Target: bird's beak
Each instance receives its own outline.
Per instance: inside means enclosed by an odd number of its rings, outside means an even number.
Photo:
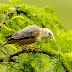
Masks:
[[[51,36],[52,39],[56,42],[55,38],[53,37],[55,36]]]
[[[56,42],[55,38],[52,39]]]

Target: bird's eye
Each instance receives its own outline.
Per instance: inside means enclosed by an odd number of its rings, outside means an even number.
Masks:
[[[50,33],[49,32],[49,34],[50,34]]]

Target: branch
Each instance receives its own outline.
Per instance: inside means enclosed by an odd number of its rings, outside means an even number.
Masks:
[[[7,11],[5,12],[4,13],[4,18],[2,22],[1,23],[1,24],[5,24],[5,20],[7,15],[8,15]]]
[[[5,20],[6,18],[9,14],[13,14],[19,7],[15,7],[15,9],[14,9],[10,12],[6,12],[8,11],[4,12],[4,18],[2,22],[1,23],[1,24],[5,24]]]
[[[31,53],[29,52],[36,53],[41,53],[46,54],[50,56],[53,56],[54,57],[58,55],[45,51],[36,49],[33,50],[31,49],[23,49],[19,51],[9,55],[10,56],[10,60],[8,60],[13,62],[17,60],[17,59],[12,58],[13,56],[17,56],[22,53]],[[64,68],[65,72],[71,72],[69,70],[61,60],[60,61],[60,62]],[[4,62],[2,61],[6,58],[0,58],[0,62]]]
[[[15,7],[15,9],[10,12],[7,13],[10,14],[11,14],[15,12],[19,7]]]
[[[13,56],[17,56],[22,53],[31,53],[29,52],[36,53],[41,53],[46,54],[50,56],[55,56],[57,55],[46,51],[39,50],[38,52],[38,49],[34,49],[32,52],[32,49],[23,49],[19,51],[9,55],[10,56],[10,60]],[[2,61],[6,58],[0,58],[0,62],[4,62]]]
[[[60,59],[60,62],[64,68],[65,72],[70,72],[70,71]]]
[[[14,62],[18,59],[14,58],[10,58],[9,62],[10,60],[10,62]],[[4,62],[2,61],[6,58],[0,58],[0,62]]]
[[[16,10],[17,12],[17,14],[23,13],[25,15],[30,18],[31,18],[29,15],[28,16],[26,11]]]
[[[50,56],[55,56],[57,55],[46,51],[40,50],[38,52],[38,49],[34,49],[32,52],[32,49],[23,49],[19,51],[10,55],[10,57],[17,56],[22,53],[31,53],[29,52],[36,53],[41,53],[46,54]]]
[[[27,15],[27,12],[24,11],[16,10],[17,12],[17,14],[23,13],[23,14]]]
[[[17,14],[24,13],[22,14],[26,15],[28,16],[26,17],[32,18],[28,15],[27,15],[27,12],[18,10],[19,7],[15,7],[12,11],[9,12],[5,11],[4,14],[4,18],[2,22],[1,23],[1,24],[5,24],[5,20],[6,18],[9,14],[13,15],[14,12],[17,11]],[[1,29],[1,25],[0,27]]]

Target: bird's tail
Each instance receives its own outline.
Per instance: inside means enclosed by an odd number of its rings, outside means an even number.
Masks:
[[[9,43],[7,42],[6,42],[0,46],[0,48]]]

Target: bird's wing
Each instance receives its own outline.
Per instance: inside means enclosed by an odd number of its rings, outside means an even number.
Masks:
[[[39,33],[40,27],[36,26],[29,26],[25,28],[16,32],[13,34],[7,37],[7,40],[14,40],[12,39],[17,40],[18,40],[21,39],[19,40],[23,39],[34,38],[35,34],[38,34],[37,33],[38,31]],[[36,32],[36,33],[35,33],[35,32]]]

